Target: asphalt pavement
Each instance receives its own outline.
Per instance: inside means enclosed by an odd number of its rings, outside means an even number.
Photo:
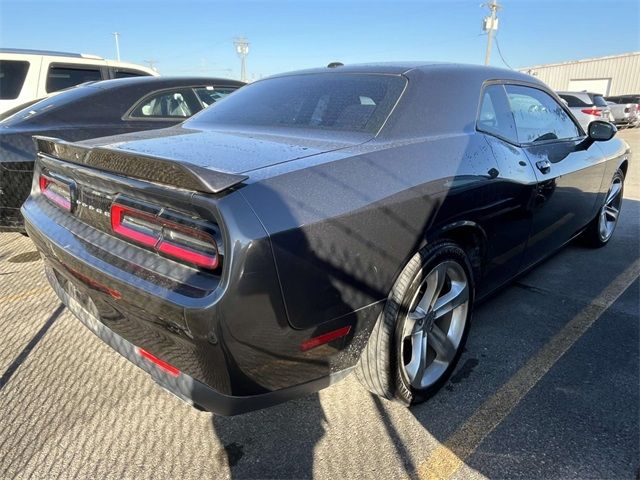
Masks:
[[[458,368],[445,388],[427,403],[408,409],[365,393],[353,376],[314,395],[261,411],[228,418],[199,412],[159,388],[147,375],[104,345],[64,309],[46,284],[38,254],[29,239],[18,234],[0,234],[0,478],[8,478],[286,478],[637,478],[640,465],[639,280],[640,256],[640,129],[620,131],[637,153],[627,177],[621,219],[613,239],[605,249],[591,250],[575,242],[477,308],[469,341]]]

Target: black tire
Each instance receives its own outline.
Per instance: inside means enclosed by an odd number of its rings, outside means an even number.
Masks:
[[[441,241],[425,247],[413,256],[399,276],[373,329],[368,342],[363,351],[355,370],[357,378],[366,389],[381,397],[408,405],[420,403],[434,395],[447,381],[457,364],[466,342],[470,325],[474,295],[474,285],[471,266],[465,251],[456,244],[449,241]],[[461,267],[468,281],[468,298],[464,328],[455,355],[444,372],[436,382],[425,388],[416,388],[407,380],[400,347],[402,327],[406,320],[410,304],[419,293],[418,289],[422,288],[427,274],[444,262],[454,262]]]
[[[606,245],[612,237],[617,225],[617,218],[610,231],[605,234],[601,228],[602,218],[603,211],[607,205],[607,201],[612,189],[618,181],[620,185],[620,189],[618,197],[617,210],[619,216],[624,189],[624,174],[622,170],[618,169],[611,180],[609,188],[601,206],[600,207],[596,216],[590,223],[581,236],[581,240],[587,245],[593,248],[600,248]]]

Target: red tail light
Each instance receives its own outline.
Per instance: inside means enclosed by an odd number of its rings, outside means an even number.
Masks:
[[[49,200],[64,210],[71,211],[71,186],[63,181],[48,175],[41,173],[39,179],[39,185],[41,193]]]
[[[150,247],[154,247],[158,242],[158,238],[161,232],[161,226],[156,223],[156,216],[148,213],[137,210],[118,204],[111,205],[111,222],[112,230],[116,233],[137,243]]]
[[[588,109],[583,109],[580,111],[588,115],[599,116],[601,116],[603,110],[592,108]]]
[[[156,246],[157,250],[164,254],[207,269],[215,269],[218,264],[217,246],[214,239],[200,231],[176,225],[165,224],[163,228],[163,238]]]
[[[219,264],[218,246],[214,237],[201,229],[168,220],[159,216],[155,213],[148,212],[115,202],[111,208],[111,227],[115,233],[135,243],[148,247],[165,256],[179,260],[185,263],[212,270],[217,268]]]

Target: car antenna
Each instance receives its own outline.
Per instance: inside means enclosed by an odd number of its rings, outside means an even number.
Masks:
[[[332,62],[327,65],[327,68],[336,68],[344,66],[345,65],[341,62]]]

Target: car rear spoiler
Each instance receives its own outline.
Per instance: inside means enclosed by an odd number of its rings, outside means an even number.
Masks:
[[[111,173],[185,189],[207,193],[219,193],[246,180],[249,176],[213,170],[198,166],[190,163],[129,152],[109,147],[89,147],[55,138],[43,136],[33,136],[37,152],[79,165],[84,165]]]

